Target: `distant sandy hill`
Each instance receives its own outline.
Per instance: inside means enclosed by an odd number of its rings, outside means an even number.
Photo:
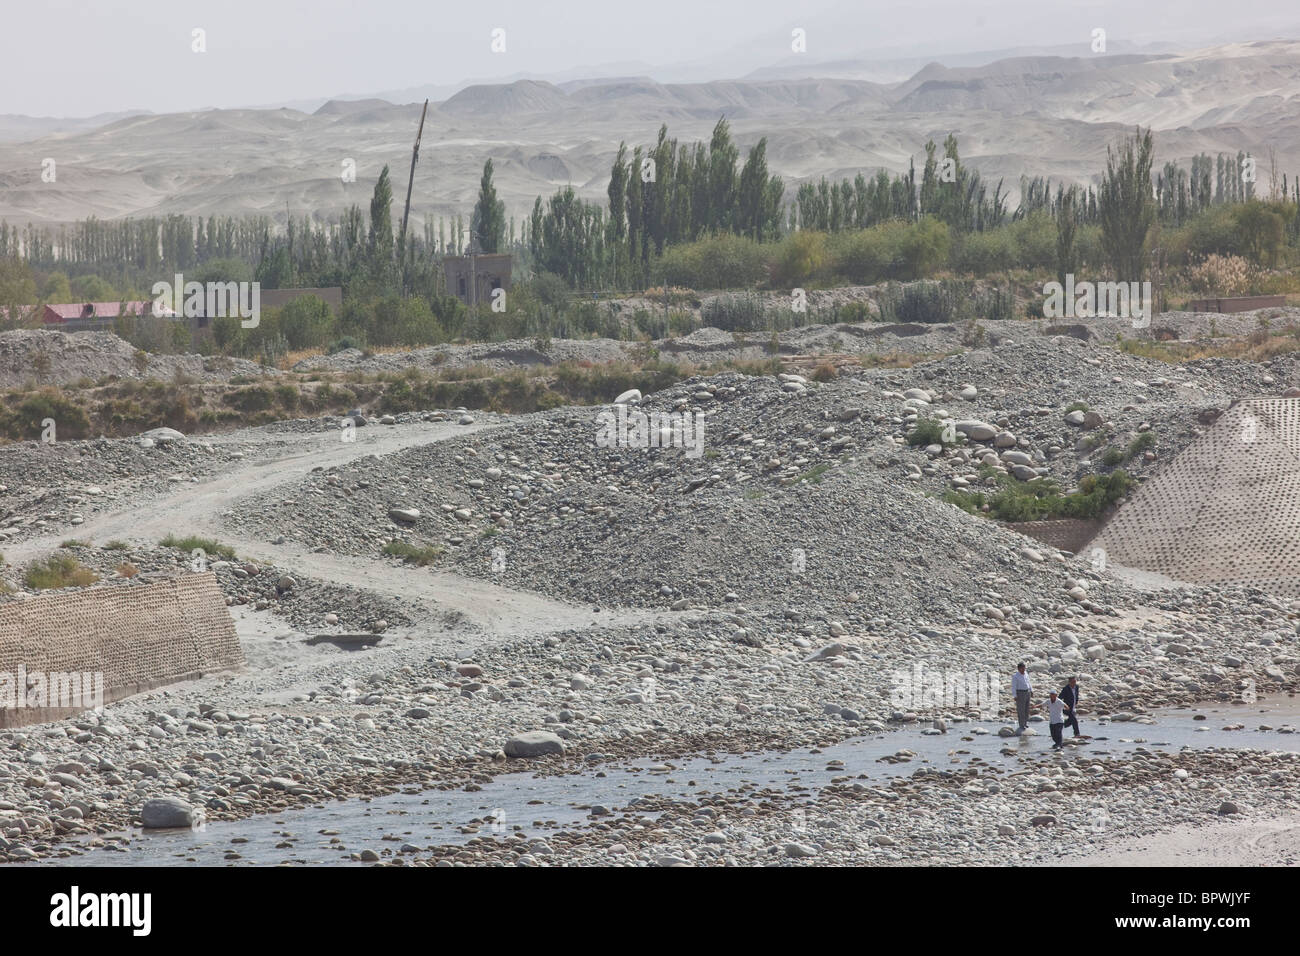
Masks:
[[[469,86],[430,108],[415,180],[412,220],[470,214],[484,159],[494,158],[497,189],[512,216],[525,216],[535,199],[568,182],[586,199],[605,203],[608,171],[619,142],[650,144],[664,123],[679,141],[707,140],[718,118],[726,115],[742,148],[767,137],[769,168],[792,188],[805,179],[905,169],[910,158],[920,160],[926,140],[957,134],[964,160],[1014,191],[1022,174],[1085,182],[1104,166],[1106,145],[1140,124],[1157,130],[1157,164],[1198,154],[1249,152],[1263,160],[1274,149],[1279,171],[1300,174],[1300,41],[1227,45],[1184,53],[1012,57],[982,66],[947,67],[931,62],[901,84],[850,78],[767,78],[676,84],[636,76],[553,83],[531,80]],[[383,164],[404,182],[421,104],[372,99],[329,101],[311,114],[292,109],[208,111],[120,117],[97,126],[26,125],[30,143],[5,142],[5,120],[0,116],[0,218],[19,223],[180,213],[191,214],[337,215],[353,204],[365,205]],[[58,181],[45,184],[33,155],[57,160]],[[346,159],[356,162],[356,183],[344,183],[339,174]]]
[[[340,116],[369,111],[386,109],[395,105],[383,99],[371,98],[356,100],[330,100],[317,109],[312,115],[317,116]]]

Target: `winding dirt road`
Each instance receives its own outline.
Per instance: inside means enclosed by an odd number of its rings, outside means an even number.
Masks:
[[[301,575],[341,586],[358,588],[423,605],[431,615],[455,611],[490,637],[543,633],[602,624],[631,624],[658,620],[666,612],[629,609],[592,609],[448,571],[407,566],[392,560],[316,552],[292,543],[277,543],[235,535],[222,525],[221,514],[249,506],[293,485],[314,469],[336,467],[369,455],[382,455],[495,427],[489,422],[463,426],[445,422],[370,427],[357,430],[355,442],[340,442],[337,431],[297,435],[267,434],[268,454],[248,459],[221,476],[194,483],[179,483],[171,493],[137,504],[126,504],[90,517],[77,530],[77,537],[97,542],[115,539],[152,546],[169,534],[209,536],[233,547],[241,558],[288,568]],[[11,563],[26,562],[54,551],[67,533],[34,538],[5,548]],[[249,440],[249,433],[207,437],[212,444]]]

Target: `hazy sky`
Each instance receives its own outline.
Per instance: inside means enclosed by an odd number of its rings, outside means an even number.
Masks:
[[[1093,27],[1105,28],[1111,44],[1169,42],[1195,47],[1228,40],[1300,35],[1300,13],[1293,0],[950,0],[626,0],[483,0],[454,4],[441,0],[33,0],[3,0],[0,9],[0,113],[75,117],[131,109],[171,111],[274,103],[527,74],[609,75],[627,68],[668,80],[732,77],[791,58],[791,29],[807,30],[807,60],[884,50],[923,55],[1077,43],[1084,56]],[[492,30],[505,30],[505,53],[491,52]],[[192,52],[194,29],[205,30],[206,53]]]

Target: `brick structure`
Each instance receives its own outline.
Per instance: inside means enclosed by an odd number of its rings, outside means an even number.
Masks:
[[[1090,541],[1097,535],[1104,525],[1104,520],[1066,519],[1054,519],[1049,520],[1003,523],[1004,527],[1018,532],[1052,547],[1077,554],[1084,550]]]
[[[1193,300],[1186,306],[1186,311],[1195,312],[1234,313],[1269,308],[1286,307],[1286,295],[1260,295],[1258,296],[1224,297]]]
[[[442,259],[447,291],[468,305],[491,305],[493,290],[500,288],[508,291],[511,287],[512,257],[509,253],[491,254],[480,253],[473,256],[447,256]]]
[[[102,673],[105,704],[160,686],[242,666],[244,659],[232,618],[213,573],[190,573],[149,585],[94,588],[11,602],[0,607],[0,673],[15,675],[22,669],[28,674]],[[0,701],[0,728],[52,720],[79,713],[83,708],[7,708],[8,701]]]

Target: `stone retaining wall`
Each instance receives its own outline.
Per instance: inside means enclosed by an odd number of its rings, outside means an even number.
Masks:
[[[242,666],[244,659],[232,618],[213,573],[190,573],[149,585],[122,587],[101,587],[16,601],[0,606],[0,675],[35,674],[101,674],[105,704],[163,685]],[[84,707],[23,707],[8,710],[9,700],[0,700],[0,728],[58,719],[84,711]]]
[[[1104,520],[1067,519],[1061,519],[1008,523],[1003,523],[1003,526],[1055,548],[1078,554],[1104,527]]]
[[[1232,313],[1269,308],[1286,307],[1286,295],[1260,295],[1258,296],[1224,297],[1194,300],[1188,303],[1185,311],[1198,312]]]

